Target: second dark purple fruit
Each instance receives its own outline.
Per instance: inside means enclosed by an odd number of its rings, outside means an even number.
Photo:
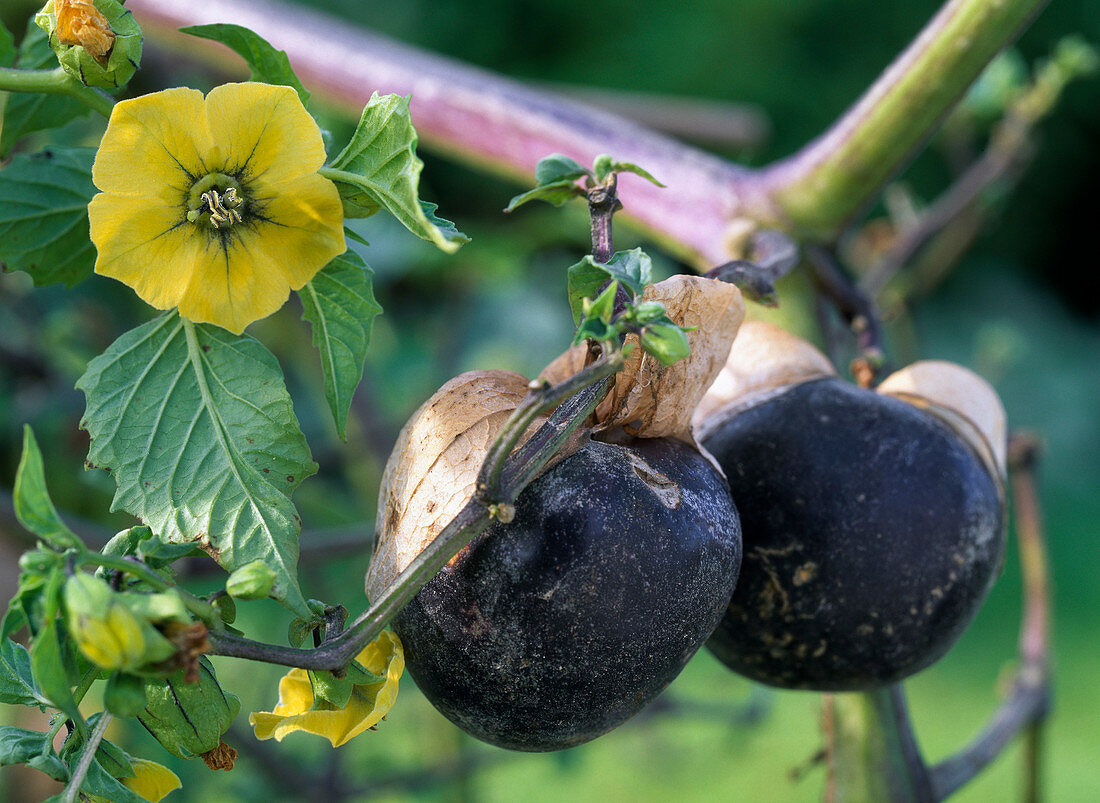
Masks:
[[[490,527],[419,592],[395,621],[413,680],[440,712],[475,737],[512,750],[543,751],[572,747],[607,732],[635,714],[671,682],[708,637],[725,610],[736,581],[741,555],[740,526],[723,477],[695,450],[676,440],[655,439],[619,444],[592,442],[532,483],[518,499],[514,521]]]
[[[741,576],[727,613],[707,646],[733,670],[761,682],[787,688],[826,690],[865,689],[891,683],[924,668],[944,654],[975,615],[1001,564],[1004,547],[1001,494],[985,463],[952,429],[922,409],[831,377],[809,381],[709,425],[703,444],[722,464],[741,514],[745,555]]]

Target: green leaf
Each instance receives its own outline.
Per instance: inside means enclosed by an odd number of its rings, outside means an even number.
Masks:
[[[592,172],[572,159],[560,153],[555,153],[540,160],[536,166],[535,175],[537,184],[541,186],[566,180],[572,182],[586,176],[592,176]]]
[[[456,228],[455,223],[435,214],[439,205],[428,201],[420,200],[421,209],[431,225],[435,227],[442,237],[449,242],[456,244],[456,248],[461,245],[470,242],[470,238]]]
[[[91,169],[95,151],[91,149],[73,149],[55,148],[33,155],[17,155],[0,173],[0,260],[8,269],[28,272],[37,286],[61,282],[71,287],[92,273],[96,252],[90,240],[87,206],[96,191],[91,179]]]
[[[51,616],[45,626],[34,639],[30,651],[31,663],[33,675],[43,695],[49,700],[51,705],[62,711],[67,717],[76,721],[82,720],[77,704],[72,694],[69,674],[60,648],[57,621],[56,617]],[[63,578],[63,573],[58,572],[57,578]]]
[[[39,692],[33,676],[30,655],[26,648],[5,636],[0,642],[0,702],[12,705],[48,705],[49,701]]]
[[[30,425],[24,425],[23,453],[16,475],[13,498],[16,517],[25,528],[55,548],[62,551],[70,548],[83,549],[83,543],[61,520],[49,496],[45,481],[42,456]]]
[[[97,757],[91,763],[87,776],[81,786],[81,792],[85,794],[94,795],[114,803],[149,803],[146,799],[132,791],[105,769],[100,760],[100,752],[97,751]],[[71,765],[75,767],[80,755],[75,755],[71,760]]]
[[[608,280],[615,279],[629,289],[634,296],[640,295],[653,280],[653,271],[651,259],[639,248],[628,251],[616,252],[607,264],[598,262],[590,255],[585,256],[582,260],[568,269],[568,296],[575,323],[579,323],[582,312],[583,299],[594,297]]]
[[[631,173],[639,176],[662,188],[666,186],[647,171],[635,164],[628,162],[616,162],[612,165],[611,170],[617,173]]]
[[[213,325],[196,325],[171,312],[123,335],[102,355],[94,359],[76,386],[87,395],[87,409],[82,425],[92,437],[88,464],[111,471],[118,488],[111,509],[123,509],[142,519],[162,542],[195,544],[211,554],[228,571],[262,558],[279,576],[273,596],[296,613],[309,615],[297,581],[299,519],[289,496],[296,487],[317,470],[294,413],[276,357],[251,337],[233,335]]]
[[[419,177],[424,164],[416,155],[417,136],[409,112],[409,98],[393,95],[380,96],[375,92],[364,110],[357,128],[349,143],[329,167],[321,172],[338,184],[347,217],[365,217],[385,208],[413,233],[452,254],[467,238],[456,231],[452,225],[442,226],[432,219],[419,200]]]
[[[179,29],[182,33],[219,42],[225,45],[242,57],[251,71],[249,80],[271,84],[288,86],[295,89],[304,106],[310,95],[292,69],[288,56],[284,51],[278,50],[257,34],[249,29],[235,24],[218,23],[184,27]]]
[[[0,766],[28,764],[59,781],[67,781],[69,777],[69,770],[46,742],[46,734],[10,726],[0,726]]]
[[[585,299],[594,299],[611,278],[608,271],[598,263],[589,255],[568,269],[567,274],[567,288],[569,304],[573,315],[575,325],[579,325],[583,314],[583,303]]]
[[[595,177],[598,182],[603,182],[612,171],[614,164],[612,157],[608,154],[600,154],[595,159],[593,163],[593,172]]]
[[[303,308],[303,318],[311,323],[313,334],[313,342],[320,352],[323,372],[325,396],[341,439],[346,441],[346,422],[354,393],[363,375],[365,357],[369,342],[374,318],[383,311],[373,296],[370,269],[356,253],[349,250],[329,263],[306,285],[298,292]]]
[[[62,126],[79,117],[90,112],[90,108],[72,98],[57,94],[19,92],[7,94],[2,114],[3,124],[0,133],[0,156],[6,155],[17,142],[29,133]],[[50,69],[58,67],[58,58],[49,45],[47,33],[34,24],[33,17],[29,22],[14,65],[21,69]]]
[[[586,193],[571,180],[562,180],[537,187],[514,197],[510,201],[504,212],[510,213],[520,206],[534,200],[541,200],[558,207],[570,200],[577,197],[583,197]]]
[[[615,253],[609,262],[603,266],[609,275],[628,287],[634,295],[641,295],[646,286],[653,283],[653,270],[651,258],[638,247],[629,251],[620,251]]]
[[[17,51],[16,50],[12,33],[0,22],[0,67],[10,67],[14,64]],[[2,112],[2,104],[0,104],[0,112]],[[0,120],[2,120],[2,114],[0,114]]]
[[[614,301],[618,288],[617,281],[612,281],[595,300],[583,299],[582,304],[582,310],[581,319],[573,340],[573,345],[577,345],[588,339],[603,341],[617,339],[620,333],[618,327],[610,323],[614,307]]]

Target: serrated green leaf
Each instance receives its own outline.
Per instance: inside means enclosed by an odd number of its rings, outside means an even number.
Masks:
[[[244,59],[251,72],[249,80],[271,84],[288,86],[295,89],[304,106],[311,96],[295,74],[285,51],[278,50],[256,33],[242,26],[226,23],[218,23],[184,27],[179,29],[182,33],[219,42],[234,51]]]
[[[438,204],[431,202],[420,200],[420,205],[427,219],[447,241],[461,245],[470,242],[470,238],[456,228],[455,223],[436,214]]]
[[[575,181],[583,177],[592,175],[592,171],[584,167],[574,160],[560,153],[555,153],[540,160],[536,165],[535,178],[538,185],[544,185],[564,180]]]
[[[533,189],[513,197],[503,212],[510,213],[520,206],[534,200],[541,200],[558,207],[570,200],[577,197],[583,197],[585,192],[571,180],[563,180],[539,186]]]
[[[640,295],[648,284],[652,284],[653,272],[651,259],[639,248],[628,251],[616,252],[607,264],[598,262],[590,255],[585,256],[582,260],[569,268],[567,274],[568,299],[575,323],[579,324],[582,315],[583,299],[593,299],[608,280],[614,279],[628,288],[633,295]]]
[[[91,169],[95,151],[91,149],[68,149],[56,148],[33,155],[17,155],[0,173],[0,260],[8,269],[28,272],[37,286],[61,282],[71,287],[92,273],[96,252],[90,240],[87,206],[96,191],[91,179]]]
[[[5,636],[0,642],[0,702],[12,705],[48,705],[49,701],[39,692],[35,683],[32,671],[30,655],[26,648]]]
[[[320,353],[323,371],[325,396],[341,439],[346,441],[346,422],[354,393],[363,375],[365,357],[370,338],[373,320],[382,310],[373,295],[370,269],[356,253],[349,250],[329,263],[306,285],[298,292],[303,308],[303,318],[311,323],[314,343]]]
[[[417,135],[409,114],[409,98],[393,95],[380,96],[375,92],[364,110],[357,128],[349,143],[328,168],[321,172],[338,184],[347,217],[365,217],[385,208],[413,233],[452,254],[467,239],[451,226],[441,226],[433,222],[419,200],[419,180],[423,163],[416,155]]]
[[[0,133],[0,156],[6,155],[17,142],[29,133],[61,126],[91,111],[87,106],[72,98],[60,94],[30,93],[8,93],[2,112],[3,124]],[[20,46],[14,65],[21,69],[50,69],[58,67],[58,58],[49,45],[47,34],[35,24],[32,17]]]
[[[49,496],[45,481],[42,456],[30,426],[24,425],[23,453],[17,471],[13,494],[13,499],[16,516],[25,528],[58,550],[73,548],[82,549],[83,545],[79,538],[62,522]]]
[[[10,726],[0,726],[0,766],[28,764],[57,780],[64,782],[69,778],[69,770],[46,742],[47,734]]]
[[[276,358],[253,337],[233,335],[215,326],[188,323],[173,311],[123,335],[92,363],[76,385],[87,396],[87,409],[82,425],[92,437],[88,464],[110,470],[118,486],[111,509],[124,509],[143,520],[161,542],[196,544],[230,571],[255,560],[265,560],[280,576],[273,596],[295,612],[309,615],[297,581],[299,519],[289,496],[302,480],[317,471],[297,421]]]

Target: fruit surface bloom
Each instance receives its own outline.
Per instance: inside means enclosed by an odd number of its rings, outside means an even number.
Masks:
[[[381,678],[376,682],[355,686],[346,706],[337,709],[315,698],[307,672],[299,668],[293,669],[279,681],[280,700],[272,712],[256,712],[250,715],[250,723],[254,726],[256,738],[263,740],[273,738],[280,741],[293,731],[303,731],[328,738],[335,748],[378,724],[394,705],[398,691],[398,683],[405,666],[403,648],[397,635],[385,630],[361,651],[356,659],[368,672]]]
[[[317,172],[326,157],[320,131],[292,88],[250,82],[218,86],[205,97],[197,90],[176,87],[116,104],[93,166],[93,181],[100,191],[89,204],[90,236],[98,251],[95,271],[131,286],[144,301],[159,309],[177,308],[190,321],[212,323],[238,334],[249,324],[272,313],[345,248],[342,206],[336,186]]]

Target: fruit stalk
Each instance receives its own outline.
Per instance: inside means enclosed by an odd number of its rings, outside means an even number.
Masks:
[[[493,450],[491,459],[504,460],[500,496],[492,499],[475,496],[420,555],[404,570],[381,596],[340,635],[311,650],[262,643],[224,633],[209,633],[213,654],[244,658],[314,670],[338,670],[347,665],[450,559],[492,522],[490,507],[510,504],[594,409],[606,391],[611,377],[623,365],[620,353],[601,358],[563,383],[529,394],[509,421],[521,420],[537,410],[535,417],[554,409],[553,413],[527,444],[509,458],[504,450]]]
[[[1023,579],[1024,612],[1019,641],[1019,665],[1008,696],[991,718],[984,730],[963,750],[932,768],[932,780],[938,799],[943,799],[965,784],[995,759],[1021,730],[1026,735],[1025,800],[1033,801],[1039,798],[1039,749],[1042,725],[1051,707],[1049,647],[1050,592],[1048,566],[1035,473],[1039,449],[1035,435],[1020,433],[1010,439],[1009,462],[1015,509],[1015,521]]]

